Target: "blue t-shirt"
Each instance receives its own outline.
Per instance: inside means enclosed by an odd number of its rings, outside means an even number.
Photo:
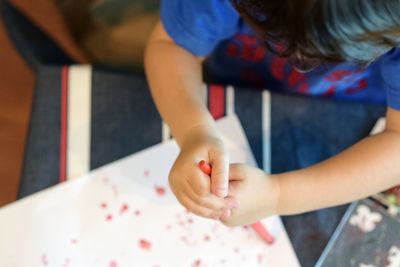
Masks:
[[[393,49],[374,63],[364,68],[349,63],[333,64],[323,64],[309,73],[301,73],[295,70],[285,58],[278,57],[268,51],[263,47],[232,5],[229,0],[163,0],[161,7],[161,17],[166,31],[176,43],[193,54],[199,56],[209,56],[207,62],[207,69],[215,81],[245,86],[252,86],[318,96],[329,96],[342,99],[385,104],[400,111],[400,48]]]

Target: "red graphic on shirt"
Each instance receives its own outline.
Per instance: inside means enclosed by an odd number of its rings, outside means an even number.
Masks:
[[[336,86],[331,86],[327,91],[323,93],[324,98],[325,97],[328,97],[333,95],[336,89]]]
[[[284,80],[285,76],[285,67],[287,64],[288,63],[286,59],[284,58],[274,57],[271,62],[271,72],[274,78],[280,81]]]
[[[367,78],[361,79],[357,85],[358,86],[348,88],[345,92],[351,94],[357,93],[362,91],[368,87],[368,79]]]
[[[236,57],[252,63],[258,63],[263,61],[267,54],[267,49],[259,42],[255,36],[243,34],[237,34],[231,43],[226,46],[226,55],[230,57]],[[296,91],[301,94],[310,94],[310,84],[306,74],[301,73],[291,66],[287,59],[275,56],[272,56],[270,63],[270,71],[272,75],[277,81],[286,82],[289,88],[296,88]],[[351,70],[343,69],[338,69],[321,78],[331,83],[332,83],[326,91],[321,94],[324,96],[332,96],[341,84],[356,84],[345,90],[345,93],[351,94],[358,93],[364,90],[368,87],[368,79],[364,78],[357,82],[360,76],[355,74],[360,74],[366,71],[362,69]],[[241,70],[240,75],[241,80],[259,88],[265,87],[265,77],[258,73],[253,69],[248,68]]]
[[[238,57],[252,63],[261,62],[265,58],[266,52],[266,48],[259,43],[256,37],[249,35],[241,34],[235,35],[234,42],[228,44],[226,50],[226,54],[230,57]]]
[[[353,75],[355,72],[352,70],[338,70],[331,72],[329,75],[324,77],[324,79],[330,82],[342,81],[343,80],[351,75]]]
[[[308,84],[307,82],[303,82],[302,85],[301,83],[298,89],[298,92],[301,94],[307,94],[309,93],[309,89],[310,89]]]
[[[359,80],[359,76],[356,75],[364,72],[364,70],[360,69],[357,70],[337,70],[332,72],[328,75],[324,77],[324,79],[336,85],[338,85],[341,83],[351,84],[355,83],[358,78]],[[363,78],[355,85],[350,87],[345,90],[345,93],[349,94],[353,94],[358,93],[364,90],[368,87],[368,80],[367,78]],[[331,86],[326,93],[325,91],[324,95],[328,95],[328,96],[333,94],[332,90],[333,90]]]
[[[291,87],[293,87],[297,85],[303,81],[305,80],[305,75],[302,73],[301,73],[294,69],[292,69],[289,75],[288,81],[288,85]]]

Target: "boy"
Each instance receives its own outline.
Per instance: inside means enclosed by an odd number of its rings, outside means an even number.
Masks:
[[[163,118],[168,124],[182,150],[170,173],[169,182],[176,197],[188,210],[200,216],[217,219],[230,226],[248,224],[272,214],[289,215],[346,203],[368,196],[400,184],[400,168],[397,162],[400,157],[400,83],[400,51],[396,48],[400,43],[400,0],[319,0],[205,0],[201,1],[173,0],[163,0],[161,10],[162,20],[155,28],[146,51],[146,71],[154,99]],[[230,165],[225,146],[203,102],[201,94],[202,78],[201,62],[221,42],[238,33],[248,33],[253,31],[272,53],[264,53],[261,61],[270,67],[270,74],[265,67],[265,82],[272,81],[284,88],[304,94],[315,95],[332,95],[339,98],[354,99],[387,104],[387,127],[382,134],[367,138],[334,157],[311,167],[287,173],[269,175],[258,169],[243,165]],[[204,159],[213,166],[211,180],[198,168],[197,163]],[[229,80],[233,77],[243,77],[233,70],[232,74],[222,74],[222,79]],[[236,69],[231,65],[225,65],[226,69]]]

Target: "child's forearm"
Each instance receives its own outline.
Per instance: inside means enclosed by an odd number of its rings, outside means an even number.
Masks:
[[[305,169],[282,174],[276,176],[280,185],[280,193],[278,213],[282,215],[294,214],[342,204],[366,197],[400,184],[400,133],[393,131],[385,131],[384,133],[374,136],[369,137],[336,156],[321,163]]]
[[[215,127],[214,122],[205,105],[202,94],[202,75],[201,60],[182,48],[175,44],[166,33],[160,22],[156,27],[148,44],[146,49],[145,62],[146,71],[153,98],[162,117],[166,121],[178,143],[181,144],[186,133],[191,129],[200,125],[210,127],[211,132]]]

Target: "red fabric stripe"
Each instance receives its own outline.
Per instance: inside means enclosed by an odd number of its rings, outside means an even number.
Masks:
[[[224,116],[225,114],[225,89],[223,86],[217,85],[210,85],[209,88],[208,96],[208,100],[209,108],[210,112],[214,118],[214,119],[218,119]]]
[[[62,70],[61,85],[61,112],[60,143],[60,182],[66,181],[67,176],[66,172],[67,158],[67,131],[68,119],[67,115],[68,109],[68,66],[63,66]]]

